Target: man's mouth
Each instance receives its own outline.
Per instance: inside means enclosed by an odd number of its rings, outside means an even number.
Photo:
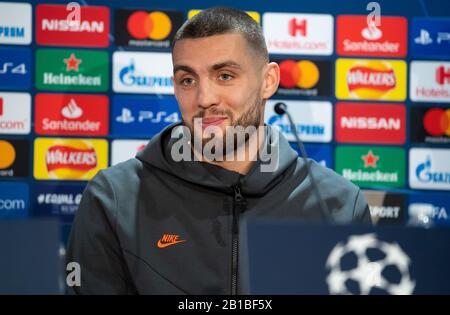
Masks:
[[[208,127],[209,126],[215,126],[219,125],[228,118],[225,116],[213,116],[215,117],[210,117],[202,118],[202,128],[204,129]]]

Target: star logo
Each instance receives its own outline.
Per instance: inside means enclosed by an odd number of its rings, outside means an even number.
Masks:
[[[71,70],[78,72],[79,70],[79,66],[82,61],[81,59],[77,59],[74,53],[71,53],[70,57],[64,59],[64,63],[66,64],[66,71],[73,71]]]
[[[368,155],[362,155],[361,158],[364,162],[364,168],[372,167],[373,168],[377,168],[377,166],[376,164],[379,159],[379,156],[374,155],[371,149],[370,151],[366,154]]]

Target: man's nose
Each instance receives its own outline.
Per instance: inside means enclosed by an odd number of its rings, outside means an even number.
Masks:
[[[208,79],[204,79],[206,80],[201,80],[198,86],[198,90],[197,97],[198,106],[204,108],[208,108],[219,104],[219,100],[217,91],[215,88],[214,84]]]

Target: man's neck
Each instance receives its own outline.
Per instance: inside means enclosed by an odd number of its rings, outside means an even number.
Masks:
[[[258,152],[264,142],[265,138],[265,132],[259,133],[255,131],[244,144],[240,146],[233,152],[234,156],[234,159],[227,159],[226,155],[223,160],[224,161],[209,160],[205,157],[199,158],[202,154],[195,150],[192,150],[199,160],[215,165],[219,166],[228,170],[236,172],[244,175],[248,174],[253,165],[256,161],[258,157]]]

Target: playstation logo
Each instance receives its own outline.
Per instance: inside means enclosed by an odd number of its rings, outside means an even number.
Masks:
[[[421,29],[420,31],[420,35],[414,39],[414,40],[416,44],[427,45],[431,44],[433,41],[431,37],[430,36],[429,32],[427,30]]]
[[[125,124],[133,122],[135,119],[132,115],[131,110],[127,108],[122,108],[122,111],[120,116],[116,117],[116,121],[121,123],[125,123]]]

